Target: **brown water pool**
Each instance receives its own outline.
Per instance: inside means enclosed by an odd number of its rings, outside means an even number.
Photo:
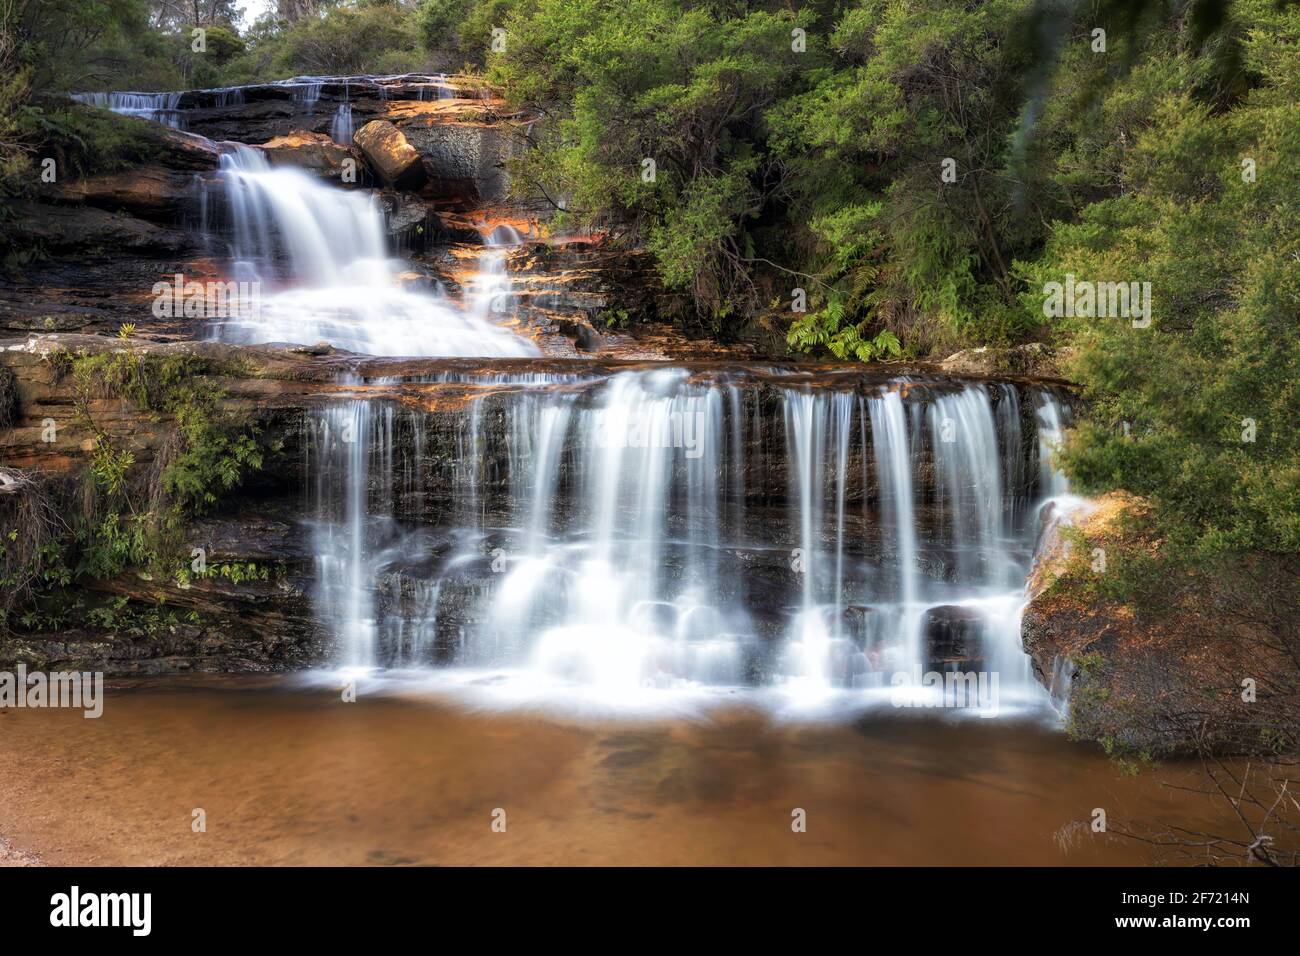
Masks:
[[[714,711],[705,719],[577,720],[536,713],[483,713],[433,699],[366,697],[345,705],[333,690],[305,688],[289,679],[224,677],[147,679],[112,686],[100,720],[65,710],[0,710],[0,837],[13,859],[35,856],[49,864],[461,865],[534,864],[904,865],[913,864],[1137,864],[1167,859],[1115,829],[1176,825],[1232,831],[1229,810],[1172,786],[1197,783],[1199,767],[1171,763],[1130,777],[1101,754],[1041,722],[1007,720],[947,722],[928,716],[870,715],[846,722],[781,723],[745,706]],[[1105,809],[1111,833],[1096,834],[1088,827],[1095,807]],[[791,831],[796,808],[806,814],[806,832]],[[206,814],[206,833],[191,829],[196,808]],[[505,832],[492,829],[496,810],[504,810]]]

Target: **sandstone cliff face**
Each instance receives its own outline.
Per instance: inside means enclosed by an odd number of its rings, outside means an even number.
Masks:
[[[1300,564],[1294,556],[1251,555],[1227,563],[1214,575],[1171,576],[1157,600],[1139,605],[1107,597],[1099,578],[1116,572],[1123,554],[1138,549],[1157,555],[1162,543],[1141,529],[1147,505],[1139,499],[1113,493],[1073,514],[1072,525],[1055,524],[1048,528],[1029,587],[1030,601],[1023,618],[1022,640],[1039,679],[1068,710],[1070,730],[1083,738],[1100,740],[1115,752],[1252,752],[1296,745],[1300,722]]]
[[[153,155],[150,161],[132,168],[83,178],[62,180],[44,187],[39,197],[42,201],[62,206],[83,204],[114,212],[120,212],[168,225],[175,224],[179,216],[193,208],[199,199],[194,187],[195,177],[214,172],[219,165],[220,151],[214,143],[202,137],[172,129],[160,128],[153,132]]]
[[[61,559],[76,563],[68,550],[82,515],[89,521],[99,496],[86,468],[102,442],[130,455],[127,480],[137,485],[150,483],[176,447],[177,425],[169,416],[136,406],[131,400],[91,393],[78,386],[63,357],[134,353],[152,359],[186,356],[203,379],[221,383],[227,407],[244,413],[268,440],[266,467],[241,488],[253,505],[239,505],[183,528],[184,547],[201,547],[212,568],[239,567],[244,576],[213,575],[186,581],[141,570],[78,577],[75,598],[90,614],[66,614],[66,599],[40,607],[39,623],[19,627],[17,618],[0,625],[0,661],[47,669],[91,669],[120,674],[202,671],[260,671],[304,667],[320,661],[329,649],[310,612],[311,557],[296,512],[299,477],[294,471],[301,410],[314,382],[292,380],[294,360],[210,343],[130,344],[101,336],[55,336],[0,343],[5,412],[0,439],[0,476],[19,476],[18,489],[0,488],[0,528],[21,547],[31,534],[32,521],[21,495],[37,496]],[[7,578],[13,579],[14,562],[0,560]]]
[[[49,254],[69,256],[112,256],[124,253],[136,256],[177,255],[195,249],[193,237],[181,230],[164,227],[126,213],[85,206],[50,206],[29,202],[17,202],[10,208],[23,220],[22,231],[27,242],[36,243]]]

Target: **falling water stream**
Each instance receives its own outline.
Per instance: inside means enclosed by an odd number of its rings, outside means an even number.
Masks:
[[[221,185],[213,199],[204,206],[218,222],[205,223],[203,228],[227,241],[238,278],[261,284],[255,313],[226,317],[214,323],[211,332],[220,340],[248,344],[275,342],[301,344],[329,343],[339,348],[371,355],[446,356],[527,356],[539,354],[531,342],[443,299],[402,288],[398,282],[398,262],[388,255],[382,211],[372,194],[331,188],[300,170],[271,166],[261,150],[232,143],[221,158]]]
[[[343,145],[348,145],[353,142],[354,128],[352,109],[349,103],[345,102],[338,104],[331,126],[330,136],[333,141]]]
[[[350,667],[439,668],[441,677],[488,689],[504,699],[576,693],[607,702],[650,702],[672,691],[776,690],[787,701],[930,699],[923,675],[956,671],[997,673],[1002,708],[1042,700],[1019,643],[1020,615],[1041,512],[1057,473],[1038,451],[1053,440],[1018,417],[1010,428],[1008,406],[1064,409],[1052,391],[994,385],[917,377],[812,389],[792,376],[721,368],[704,375],[665,367],[580,377],[503,374],[467,379],[485,392],[465,410],[441,415],[356,400],[327,407],[314,419],[309,464],[318,523],[319,615],[339,637],[339,663]]]
[[[86,105],[106,109],[119,114],[152,120],[173,128],[184,128],[178,108],[183,94],[179,92],[151,93],[125,92],[72,93],[71,99]]]

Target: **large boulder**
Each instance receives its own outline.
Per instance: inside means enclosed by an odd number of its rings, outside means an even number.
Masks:
[[[364,177],[364,166],[360,153],[351,147],[338,144],[327,135],[303,130],[295,130],[286,135],[275,137],[260,145],[272,166],[287,166],[302,169],[328,179],[335,180],[347,185],[359,185]],[[344,175],[351,169],[351,177]]]
[[[418,189],[426,181],[426,174],[420,154],[401,131],[385,120],[375,120],[362,127],[354,134],[354,142],[368,160],[378,179],[387,186],[400,189]]]
[[[160,127],[152,132],[158,142],[157,161],[170,169],[193,171],[202,171],[215,169],[219,166],[220,150],[212,140],[200,135],[167,127]]]
[[[1127,495],[1110,494],[1068,515],[1049,516],[1030,581],[1020,637],[1038,678],[1068,710],[1070,731],[1079,737],[1103,742],[1112,753],[1249,752],[1275,748],[1294,749],[1300,739],[1300,555],[1243,554],[1227,559],[1211,573],[1166,572],[1154,597],[1117,597],[1129,591],[1105,576],[1122,574],[1135,555],[1159,557],[1163,544],[1149,520],[1149,504]]]
[[[470,205],[505,201],[509,183],[502,163],[508,154],[510,131],[500,126],[482,122],[444,122],[425,125],[410,124],[402,126],[405,138],[423,158],[428,171],[431,189],[438,198],[454,199]]]

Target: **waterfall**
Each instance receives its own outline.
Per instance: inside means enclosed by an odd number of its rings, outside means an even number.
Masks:
[[[95,92],[70,94],[73,100],[86,105],[107,109],[119,114],[139,117],[161,123],[172,128],[184,129],[178,109],[183,92],[146,93],[132,92]]]
[[[314,112],[315,105],[319,100],[323,85],[323,81],[316,78],[296,78],[286,81],[279,81],[284,85],[292,86],[291,98],[293,102],[300,103],[306,106],[309,113]]]
[[[361,192],[330,189],[298,169],[272,167],[263,152],[255,148],[236,144],[221,156],[221,176],[231,215],[232,241],[230,252],[234,259],[255,269],[259,279],[273,278],[264,269],[283,254],[289,259],[291,276],[305,284],[317,287],[382,284],[391,276],[385,251],[382,215],[373,198]]]
[[[226,87],[210,90],[200,91],[211,96],[213,100],[213,107],[222,108],[238,105],[242,105],[246,102],[245,97],[245,91],[243,87]]]
[[[918,555],[913,478],[913,460],[910,449],[910,437],[900,388],[890,388],[869,400],[869,406],[877,496],[882,503],[881,512],[892,532],[895,601],[874,608],[869,616],[881,663],[899,668],[913,669],[920,664],[920,610],[918,606]],[[898,638],[891,646],[887,636],[892,631]]]
[[[375,616],[373,605],[376,560],[382,557],[369,538],[368,495],[372,416],[371,402],[354,401],[325,408],[315,420],[310,447],[320,459],[310,463],[314,487],[313,542],[317,565],[316,612],[333,623],[343,660],[358,668],[371,665],[375,652]]]
[[[297,169],[271,166],[261,149],[231,143],[221,157],[221,185],[207,205],[225,207],[224,240],[239,278],[255,280],[264,291],[252,312],[216,318],[212,335],[221,340],[248,344],[272,342],[307,344],[326,342],[340,348],[372,355],[437,356],[525,356],[537,354],[536,346],[472,310],[458,310],[446,301],[404,290],[398,284],[396,263],[388,257],[382,211],[371,194],[332,187]]]
[[[1041,396],[1036,405],[1036,411],[1040,476],[1040,481],[1048,497],[1058,497],[1068,493],[1068,483],[1064,474],[1054,463],[1053,457],[1060,444],[1063,433],[1060,405]]]
[[[509,250],[521,244],[522,238],[515,228],[505,223],[490,230],[484,238],[484,248],[479,258],[477,270],[468,283],[466,298],[468,309],[471,314],[481,319],[509,316],[513,309],[512,283],[508,274],[506,261]]]
[[[352,109],[350,103],[350,83],[345,79],[343,100],[337,105],[330,129],[330,136],[333,141],[342,145],[351,145],[353,137],[353,131]],[[379,87],[381,98],[386,98],[386,92],[383,87]]]
[[[956,394],[939,398],[929,409],[933,459],[940,478],[936,488],[939,508],[958,560],[958,573],[968,580],[984,574],[996,579],[1001,568],[989,567],[1000,562],[1003,553],[998,544],[1002,523],[1004,488],[1001,470],[1001,457],[989,395],[984,389],[965,389]]]
[[[832,656],[843,640],[844,574],[844,509],[848,468],[848,455],[855,396],[847,392],[826,396],[808,392],[790,392],[785,395],[784,416],[786,441],[794,464],[791,503],[799,533],[799,547],[791,562],[800,582],[800,606],[790,632],[791,671],[802,674],[814,690],[828,687],[832,679]],[[821,555],[819,517],[825,510],[829,482],[834,510],[834,557]]]
[[[1040,501],[1054,485],[1035,476],[1037,431],[1048,407],[1059,423],[1067,412],[1050,390],[921,379],[810,389],[790,380],[659,368],[580,376],[449,373],[436,381],[483,389],[467,408],[441,416],[405,409],[361,412],[358,403],[318,412],[311,432],[329,480],[315,479],[316,512],[322,519],[319,614],[336,638],[341,664],[430,668],[496,687],[563,687],[621,699],[675,689],[719,692],[761,686],[794,693],[797,700],[874,698],[929,672],[995,672],[1005,701],[1041,697],[1019,645],[1019,622],[1037,525],[1035,510],[1014,505],[1021,495]],[[364,450],[331,444],[341,416],[349,420]],[[1032,475],[1028,490],[1012,483]]]
[[[505,698],[593,694],[618,703],[744,692],[800,707],[830,701],[931,702],[932,675],[993,674],[1005,701],[1042,699],[1019,641],[1026,582],[1041,526],[1060,517],[1070,489],[1055,459],[1071,410],[1051,388],[844,368],[814,375],[786,368],[634,364],[570,371],[512,365],[496,371],[440,363],[434,375],[340,383],[421,389],[421,402],[349,398],[308,412],[303,444],[314,566],[312,596],[319,630],[333,638],[334,664],[366,670],[407,668]],[[257,289],[257,301],[210,320],[212,337],[236,343],[327,344],[366,356],[533,358],[539,350],[521,334],[508,257],[524,240],[512,225],[485,223],[476,271],[463,282],[461,303],[404,289],[380,205],[371,191],[340,188],[301,170],[274,166],[262,148],[223,143],[219,176],[202,188],[203,231],[215,254],[230,261],[233,276]],[[332,139],[347,144],[354,134],[348,77],[296,77],[278,92],[311,112],[330,85]],[[181,94],[80,94],[81,102],[177,124]],[[417,95],[457,96],[443,75],[423,78]],[[239,90],[204,91],[216,105],[235,103]],[[381,98],[388,86],[360,77]]]
[[[338,105],[331,124],[330,137],[333,141],[342,145],[350,145],[353,140],[354,128],[351,105],[347,101]]]
[[[529,437],[510,451],[525,467],[533,487],[520,498],[528,505],[517,523],[527,531],[516,560],[510,560],[500,587],[500,599],[490,604],[487,624],[494,646],[511,648],[539,672],[624,689],[735,671],[734,662],[686,644],[689,633],[713,634],[721,619],[710,606],[709,584],[715,580],[709,544],[717,529],[717,483],[720,443],[700,429],[719,422],[717,392],[678,389],[683,372],[663,370],[614,376],[591,407],[574,411],[571,399],[534,398],[522,409],[526,418],[511,429],[516,441]],[[587,506],[582,516],[558,514],[555,502],[566,455],[576,493]]]

